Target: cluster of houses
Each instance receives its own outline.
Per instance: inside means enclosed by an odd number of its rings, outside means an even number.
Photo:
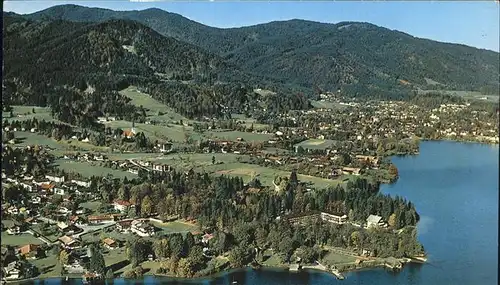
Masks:
[[[17,215],[21,214],[28,216],[27,220],[33,220],[29,222],[36,222],[33,218],[42,205],[53,195],[60,195],[63,199],[63,201],[68,201],[71,199],[71,195],[86,195],[91,185],[91,181],[79,180],[66,180],[64,176],[57,176],[47,175],[42,179],[31,176],[24,175],[26,176],[7,177],[2,174],[2,181],[4,185],[9,185],[9,184],[24,188],[28,194],[28,200],[18,204],[14,204],[1,209],[11,215]],[[71,211],[65,207],[61,207],[57,210],[58,214],[68,215]],[[17,226],[7,229],[8,234],[18,234],[19,230]]]
[[[34,244],[27,244],[19,247],[2,246],[1,251],[1,259],[3,267],[2,266],[1,272],[2,280],[5,281],[15,280],[32,277],[36,272],[35,267],[26,260],[41,258],[45,256],[45,252],[42,245]]]

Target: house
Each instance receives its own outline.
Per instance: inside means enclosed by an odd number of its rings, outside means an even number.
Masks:
[[[71,180],[71,182],[76,184],[77,185],[85,188],[89,188],[91,185],[91,181],[88,182],[76,180]]]
[[[20,183],[21,186],[29,192],[32,192],[33,190],[33,186],[29,184],[25,183]]]
[[[364,161],[367,162],[371,165],[374,166],[378,166],[379,164],[379,159],[377,157],[371,156],[359,155],[357,155],[354,157],[360,161]]]
[[[32,224],[33,225],[38,224],[38,222],[36,218],[34,217],[29,217],[25,219],[24,222],[28,224]]]
[[[85,269],[81,262],[77,259],[76,259],[70,264],[64,265],[65,270],[69,273],[72,274],[83,274],[85,271]]]
[[[213,238],[214,238],[214,235],[213,234],[209,234],[207,233],[203,235],[202,238],[202,243],[207,244],[208,244],[209,241]]]
[[[40,184],[40,188],[45,191],[49,191],[51,192],[55,187],[55,183],[53,182],[46,183],[44,182]]]
[[[131,225],[133,221],[132,219],[127,219],[129,220],[123,220],[119,221],[116,223],[116,227],[117,231],[123,232],[124,233],[130,231],[131,227]]]
[[[81,224],[79,223],[78,223],[80,219],[79,216],[70,216],[69,219],[69,223],[72,224]]]
[[[61,183],[65,181],[65,177],[63,176],[60,177],[47,175],[44,177],[46,178],[50,181],[58,183]]]
[[[359,168],[344,167],[343,166],[342,171],[347,173],[349,174],[356,175],[360,175],[361,173],[361,169]]]
[[[145,221],[139,220],[134,220],[131,224],[131,231],[142,237],[146,237],[153,236],[155,233],[155,228],[151,225]]]
[[[62,196],[66,194],[68,192],[63,188],[54,188],[54,194],[60,195]]]
[[[170,143],[163,143],[161,144],[157,144],[157,148],[161,151],[159,152],[167,152],[171,151],[172,144]]]
[[[32,196],[31,202],[34,204],[40,204],[41,202],[41,197],[39,196],[34,196],[33,198]]]
[[[113,222],[114,220],[114,216],[110,215],[102,215],[100,216],[88,216],[88,220],[89,224],[96,224]]]
[[[380,216],[376,215],[369,215],[369,216],[367,219],[367,228],[376,227],[384,227],[385,225],[385,224]]]
[[[123,213],[127,212],[130,208],[136,206],[134,205],[128,201],[122,200],[116,199],[118,200],[114,200],[113,205],[115,210],[119,211]]]
[[[12,206],[8,208],[7,211],[8,213],[12,215],[16,215],[19,214],[19,211],[17,207],[13,206]]]
[[[345,224],[347,221],[347,215],[345,215],[345,214],[341,216],[339,215],[335,215],[323,212],[321,212],[320,216],[323,221],[326,221],[331,223],[340,224]]]
[[[59,222],[58,221],[57,226],[61,231],[63,231],[67,228],[68,228],[69,225],[67,223],[63,222]]]
[[[103,241],[103,243],[104,247],[105,247],[110,250],[115,249],[119,247],[118,243],[114,240],[110,238],[105,238]]]
[[[71,212],[72,211],[65,207],[60,207],[58,210],[59,213],[63,214],[67,214]]]
[[[28,244],[18,248],[18,253],[23,256],[30,259],[35,259],[41,255],[41,249],[40,245],[32,244]]]
[[[7,280],[11,280],[20,279],[21,277],[21,263],[18,261],[12,261],[14,262],[10,262],[7,266],[3,268],[3,278],[5,278]]]
[[[138,175],[139,173],[139,169],[137,168],[131,168],[127,171],[130,173]]]
[[[10,235],[15,235],[20,234],[20,227],[15,225],[16,226],[13,226],[7,229],[7,233]]]
[[[135,135],[135,129],[133,128],[130,130],[124,130],[122,134],[125,137],[129,139],[134,137]]]
[[[80,247],[80,242],[75,239],[69,236],[65,235],[66,236],[63,236],[58,239],[63,247],[67,249],[74,249]]]

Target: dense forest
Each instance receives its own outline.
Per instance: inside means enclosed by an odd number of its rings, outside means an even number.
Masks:
[[[247,27],[227,29],[212,28],[193,21],[176,14],[154,8],[140,11],[115,11],[97,8],[90,8],[74,5],[60,5],[22,17],[33,19],[62,19],[72,21],[87,21],[100,22],[117,18],[138,21],[162,34],[200,47],[224,58],[229,62],[254,75],[265,75],[281,83],[286,82],[297,87],[312,87],[317,86],[331,90],[340,89],[347,95],[384,97],[387,92],[390,99],[409,97],[408,89],[419,87],[423,89],[486,90],[490,93],[498,93],[499,58],[497,53],[455,44],[442,43],[419,38],[397,31],[391,30],[367,23],[347,22],[328,24],[301,20],[279,21]]]

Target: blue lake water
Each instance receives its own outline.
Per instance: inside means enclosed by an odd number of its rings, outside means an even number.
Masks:
[[[381,191],[388,194],[402,196],[413,202],[421,217],[418,227],[419,237],[429,255],[428,263],[421,265],[408,265],[398,274],[379,269],[348,273],[345,280],[338,281],[331,275],[320,272],[309,272],[293,273],[269,270],[243,270],[226,273],[214,278],[185,281],[177,281],[148,277],[140,281],[115,280],[113,284],[230,284],[236,280],[239,284],[272,285],[291,285],[364,284],[377,285],[398,284],[413,285],[474,284],[485,285],[498,283],[498,230],[499,186],[498,182],[499,164],[499,146],[451,142],[422,142],[419,156],[393,157],[393,162],[398,166],[400,177],[398,182],[392,185],[383,185]],[[34,281],[35,284],[63,284],[60,280]],[[69,283],[81,282],[76,280]]]

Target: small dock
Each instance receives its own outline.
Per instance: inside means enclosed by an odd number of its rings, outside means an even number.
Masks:
[[[333,273],[331,274],[334,274],[338,280],[344,280],[345,278],[341,272],[334,268],[331,272]]]
[[[411,260],[411,262],[419,263],[423,263],[427,262],[427,257],[423,256],[417,256],[413,257],[409,260]]]

